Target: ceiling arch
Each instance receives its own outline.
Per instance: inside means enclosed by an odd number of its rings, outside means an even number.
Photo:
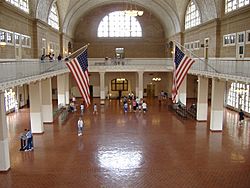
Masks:
[[[174,34],[178,32],[180,32],[180,25],[178,17],[174,10],[171,8],[170,4],[167,3],[163,0],[158,1],[146,0],[135,0],[136,4],[146,9],[151,12],[161,21],[165,31],[166,36],[169,36]],[[80,1],[76,4],[71,9],[67,14],[64,21],[63,28],[63,32],[68,34],[69,36],[73,36],[73,33],[76,26],[80,18],[86,13],[94,8],[105,5],[115,3],[124,3],[124,1],[119,0],[113,1],[115,0],[102,0],[101,2],[97,0],[93,0],[89,1]]]
[[[36,14],[36,18],[47,23],[47,20],[50,8],[51,7],[54,0],[45,0],[47,1],[42,0],[38,0],[37,5]]]
[[[59,15],[60,23],[60,30],[65,33],[72,37],[76,26],[79,20],[88,12],[98,7],[109,4],[120,3],[125,3],[129,0],[34,0],[36,3],[36,9],[34,12],[35,17],[47,23],[47,20],[50,8],[53,2],[56,1],[58,6]],[[187,6],[190,0],[130,0],[134,3],[144,8],[149,11],[160,20],[163,26],[165,33],[166,38],[175,34],[183,31],[184,27],[185,18],[185,14]],[[216,18],[220,15],[221,7],[223,0],[194,0],[198,6],[200,10],[202,20],[202,24],[203,23]],[[35,5],[32,6],[35,7]]]

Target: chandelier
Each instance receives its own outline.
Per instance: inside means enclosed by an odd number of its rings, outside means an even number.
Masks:
[[[153,80],[152,81],[158,82],[161,81],[161,78],[155,77],[151,79]]]
[[[131,1],[130,3],[129,0],[128,1],[126,5],[126,9],[124,11],[125,15],[132,17],[141,16],[145,13],[144,12],[143,10],[138,10],[136,5],[132,3],[132,0]]]

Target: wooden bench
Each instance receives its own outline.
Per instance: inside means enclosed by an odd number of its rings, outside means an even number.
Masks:
[[[189,116],[194,119],[196,119],[197,112],[197,108],[196,104],[192,104],[188,109],[187,111]]]
[[[183,118],[187,118],[187,109],[185,105],[180,102],[176,103],[179,104],[177,106],[176,113],[182,117]]]

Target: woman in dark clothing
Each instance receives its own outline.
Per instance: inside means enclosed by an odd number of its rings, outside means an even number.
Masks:
[[[244,114],[242,110],[242,108],[239,113],[239,124],[240,126],[243,122],[244,118]]]

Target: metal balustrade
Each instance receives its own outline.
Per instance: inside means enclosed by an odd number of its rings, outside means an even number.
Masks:
[[[65,69],[66,67],[65,63],[58,62],[56,61],[52,62],[48,62],[40,63],[40,61],[30,61],[26,62],[20,61],[14,61],[12,62],[1,62],[0,65],[0,83],[3,83],[8,81],[22,79],[28,77],[39,75],[41,75],[45,73],[56,71],[58,70]]]
[[[47,77],[55,76],[56,75],[65,73],[69,71],[66,65],[65,61],[57,62],[58,61],[51,62],[47,61],[42,63],[40,60],[35,60],[31,61],[16,61],[0,62],[0,90],[3,90],[5,88],[18,85],[17,82],[21,80],[22,83],[26,83]],[[151,72],[149,71],[158,72],[171,72],[173,69],[173,59],[169,58],[151,58],[145,59],[141,58],[125,59],[115,59],[105,60],[97,58],[89,58],[89,72],[97,72],[102,71],[109,72],[124,71],[131,72],[140,71]],[[241,81],[245,82],[250,83],[250,60],[242,60],[238,61],[230,59],[209,59],[207,63],[200,59],[196,59],[196,62],[194,63],[189,71],[189,74],[203,75],[205,76],[222,78],[228,80],[237,81]]]

